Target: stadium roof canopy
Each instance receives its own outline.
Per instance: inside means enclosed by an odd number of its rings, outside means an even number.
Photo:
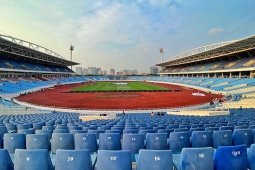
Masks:
[[[247,51],[247,52],[249,56],[253,55],[249,53],[249,50],[255,49],[255,35],[249,37],[237,40],[230,41],[218,43],[216,43],[209,45],[204,46],[189,50],[179,54],[173,57],[169,60],[168,61],[157,64],[155,65],[158,66],[164,66],[162,67],[171,66],[185,64],[199,61],[206,60],[214,58],[232,55],[238,53]]]
[[[0,53],[1,57],[8,58],[16,60],[27,61],[36,63],[53,65],[66,66],[78,65],[80,63],[73,62],[65,59],[65,58],[58,54],[48,49],[36,44],[9,36],[3,35],[0,34]]]

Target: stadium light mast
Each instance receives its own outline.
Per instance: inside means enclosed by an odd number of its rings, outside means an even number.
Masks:
[[[160,51],[161,59],[161,64],[163,61],[163,48],[160,48],[159,51]]]
[[[70,45],[71,58],[71,62],[72,60],[72,51],[74,50],[74,46],[72,45]],[[71,68],[72,70],[72,66],[71,64]]]

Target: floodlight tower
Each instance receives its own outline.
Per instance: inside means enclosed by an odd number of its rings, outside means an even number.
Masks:
[[[72,45],[70,45],[71,58],[71,62],[72,60],[72,51],[74,50],[74,46]],[[72,65],[71,68],[72,70]]]
[[[161,59],[161,64],[163,61],[163,48],[160,48],[159,51],[160,51]]]
[[[160,48],[159,51],[160,51],[161,63],[163,63],[163,48]],[[157,67],[159,68],[159,72],[163,70],[163,67]]]

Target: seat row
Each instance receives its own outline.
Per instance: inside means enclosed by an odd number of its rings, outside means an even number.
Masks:
[[[171,132],[168,139],[167,133],[147,133],[145,137],[143,134],[123,134],[122,139],[120,133],[100,133],[98,139],[96,133],[77,133],[73,134],[67,133],[53,133],[50,131],[45,130],[38,131],[41,133],[33,134],[24,134],[8,133],[4,134],[3,143],[0,139],[1,146],[8,150],[10,154],[14,153],[16,149],[42,149],[51,150],[52,153],[56,153],[56,149],[80,150],[78,149],[89,149],[91,153],[100,150],[130,150],[132,154],[137,154],[140,149],[155,150],[171,150],[175,153],[179,153],[183,148],[212,147],[216,149],[220,146],[228,146],[245,144],[248,149],[255,141],[254,137],[252,137],[251,130],[245,129],[239,129],[234,131],[234,135],[230,130],[214,131],[213,133],[209,131],[193,131],[191,138],[188,132]]]
[[[1,155],[0,164],[2,170],[22,170],[26,169],[49,170],[54,170],[73,169],[77,170],[81,169],[86,170],[130,170],[134,169],[141,170],[153,170],[157,169],[164,170],[171,170],[174,168],[177,170],[188,170],[192,169],[205,170],[203,169],[212,170],[221,170],[225,169],[238,170],[255,170],[255,144],[253,144],[248,152],[245,145],[229,146],[221,146],[215,152],[213,148],[209,147],[199,148],[184,148],[180,154],[173,154],[171,150],[147,150],[141,149],[136,156],[136,160],[133,162],[131,158],[131,153],[127,150],[114,151],[108,150],[98,150],[97,161],[91,158],[91,156],[88,150],[65,150],[59,149],[57,150],[55,159],[53,162],[51,159],[48,151],[44,149],[31,150],[17,149],[14,155],[14,161],[12,161],[7,150],[3,149],[0,149],[0,157]]]

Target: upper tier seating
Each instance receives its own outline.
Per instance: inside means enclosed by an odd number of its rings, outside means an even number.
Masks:
[[[26,62],[22,61],[17,61],[9,59],[6,59],[0,58],[0,69],[2,68],[9,69],[13,69],[26,70],[35,71],[52,72],[57,72],[70,73],[74,73],[70,68],[63,66],[56,66],[46,65],[35,63]]]
[[[217,62],[211,62],[204,64],[195,64],[188,66],[181,66],[167,67],[162,70],[161,73],[182,73],[201,72],[208,71],[223,70],[236,69],[248,67],[254,67],[255,63],[255,56],[251,56],[253,57],[246,57],[239,59],[229,60]]]

